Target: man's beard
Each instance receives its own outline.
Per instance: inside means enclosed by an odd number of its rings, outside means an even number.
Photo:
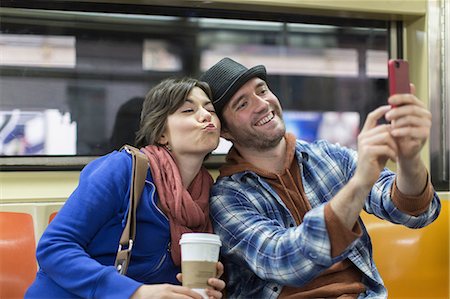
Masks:
[[[284,136],[284,134],[280,134],[282,135],[277,135],[276,138],[268,139],[269,138],[260,139],[262,138],[257,138],[252,140],[246,139],[244,143],[241,143],[242,145],[252,149],[260,151],[264,151],[269,150],[277,146],[281,140]]]
[[[239,131],[241,132],[234,134],[234,139],[233,143],[239,147],[243,147],[260,151],[264,151],[269,150],[277,146],[281,140],[284,136],[286,131],[284,123],[283,124],[283,128],[277,131],[273,136],[269,136],[262,132],[245,132]],[[239,130],[239,128],[236,129]]]

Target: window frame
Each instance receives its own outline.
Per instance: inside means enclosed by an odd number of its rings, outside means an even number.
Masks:
[[[250,7],[243,7],[233,10],[220,8],[205,8],[198,5],[196,8],[180,6],[180,7],[131,3],[127,5],[120,3],[110,3],[110,1],[90,1],[86,2],[68,1],[35,1],[31,2],[25,1],[7,1],[2,1],[1,6],[11,10],[15,10],[19,14],[26,14],[28,10],[42,10],[43,14],[58,10],[66,9],[67,5],[71,6],[71,11],[114,12],[130,12],[149,13],[156,15],[165,15],[170,14],[180,16],[213,17],[258,20],[264,19],[264,21],[279,20],[281,17],[285,22],[306,23],[337,24],[342,25],[348,24],[364,26],[371,24],[379,27],[381,23],[385,24],[385,18],[380,13],[374,17],[367,19],[360,18],[355,14],[353,19],[344,18],[337,16],[330,16],[330,10],[322,15],[318,15],[315,13],[300,15],[292,12],[288,13],[279,8],[279,11],[267,12],[267,8],[260,6],[256,7],[254,11],[248,10]],[[8,157],[0,157],[0,166],[2,170],[78,170],[99,156],[30,156],[24,157],[20,156],[10,156]],[[211,168],[215,168],[221,165],[224,161],[224,155],[213,155],[204,163]],[[42,70],[36,70],[39,74]]]

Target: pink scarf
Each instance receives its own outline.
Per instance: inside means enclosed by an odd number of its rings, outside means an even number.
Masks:
[[[170,153],[167,150],[159,146],[149,145],[141,149],[148,158],[153,179],[157,189],[162,209],[169,220],[171,239],[171,253],[173,261],[177,266],[181,265],[181,255],[179,241],[183,233],[194,232],[212,232],[212,226],[209,217],[209,194],[213,179],[206,169],[202,167],[197,175],[193,180],[188,189],[184,188],[179,169]]]

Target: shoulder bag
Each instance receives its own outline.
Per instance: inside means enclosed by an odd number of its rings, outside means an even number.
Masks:
[[[115,262],[115,267],[121,275],[126,275],[131,256],[131,253],[136,233],[136,211],[145,183],[148,167],[148,161],[146,155],[134,147],[129,145],[125,145],[119,150],[125,150],[132,155],[132,172],[127,221],[121,236]]]

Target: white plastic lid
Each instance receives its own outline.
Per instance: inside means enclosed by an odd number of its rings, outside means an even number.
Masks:
[[[182,235],[179,243],[180,245],[190,243],[191,243],[212,244],[220,246],[222,245],[220,238],[218,235],[210,233],[184,233]]]

